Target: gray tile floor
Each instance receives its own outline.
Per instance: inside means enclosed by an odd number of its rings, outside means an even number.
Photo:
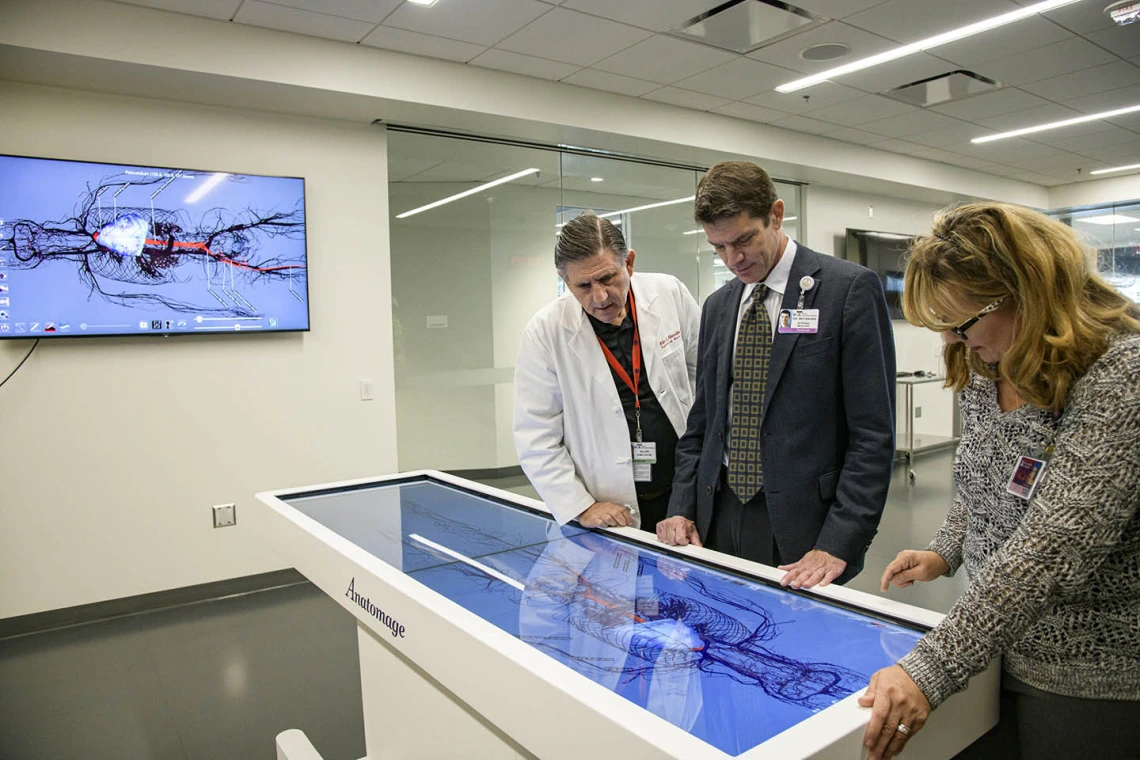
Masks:
[[[364,744],[354,619],[309,583],[0,641],[0,760],[83,758],[87,760],[274,760],[274,735],[288,728],[302,728],[326,760],[350,760],[364,756]],[[922,548],[940,523],[951,500],[950,451],[927,454],[916,459],[917,482],[909,484],[904,466],[897,467],[880,531],[869,552],[866,571],[849,585],[876,594],[881,570],[901,548]],[[889,593],[892,598],[943,612],[965,588],[963,577]],[[506,490],[535,495],[525,480],[517,478],[489,482]]]

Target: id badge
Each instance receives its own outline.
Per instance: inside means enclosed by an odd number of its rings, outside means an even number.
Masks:
[[[783,309],[778,313],[777,332],[795,334],[803,333],[814,334],[818,332],[819,318],[819,309]]]
[[[635,482],[650,482],[652,478],[652,465],[656,463],[656,442],[633,442],[632,446],[633,452],[633,473]]]
[[[1014,468],[1013,473],[1007,487],[1008,492],[1024,500],[1031,499],[1043,475],[1047,461],[1027,456],[1021,456]]]

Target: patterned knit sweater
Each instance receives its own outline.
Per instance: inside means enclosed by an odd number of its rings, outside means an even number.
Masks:
[[[1007,413],[999,409],[995,382],[975,375],[960,396],[964,432],[954,462],[956,497],[945,522],[928,547],[946,559],[952,575],[964,563],[972,583],[939,626],[927,634],[899,663],[936,707],[1001,654],[1005,671],[1029,685],[1055,694],[1094,699],[1140,700],[1140,343],[1140,335],[1119,336],[1071,390],[1061,419],[1028,403]],[[1022,454],[1040,458],[1051,439],[1055,450],[1032,499],[1027,502],[1005,490],[1016,463]]]

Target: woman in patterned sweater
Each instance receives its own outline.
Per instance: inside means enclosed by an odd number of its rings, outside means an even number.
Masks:
[[[936,707],[1001,655],[1003,672],[1000,724],[961,757],[1100,759],[1140,758],[1140,310],[1093,272],[1090,254],[1069,227],[1036,212],[1007,204],[975,203],[942,212],[930,236],[920,239],[911,251],[905,276],[904,313],[909,321],[943,333],[948,382],[960,395],[964,431],[954,462],[955,499],[945,522],[925,551],[904,551],[885,569],[881,588],[903,587],[966,569],[971,583],[944,620],[896,665],[876,672],[859,704],[874,707],[865,738],[871,760],[895,756]]]

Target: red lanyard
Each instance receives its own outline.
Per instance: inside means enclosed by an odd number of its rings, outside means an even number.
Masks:
[[[607,361],[609,365],[635,396],[635,414],[637,421],[637,435],[640,442],[640,403],[638,391],[641,373],[642,355],[641,351],[635,301],[632,288],[629,293],[630,313],[634,327],[632,356],[633,380],[600,337],[597,338]]]

